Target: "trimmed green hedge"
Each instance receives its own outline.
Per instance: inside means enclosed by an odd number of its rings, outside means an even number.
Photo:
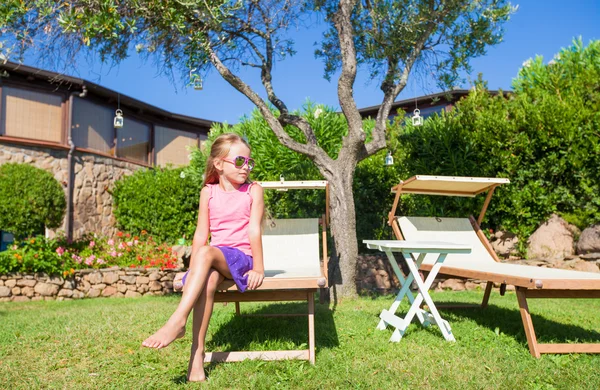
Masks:
[[[65,214],[66,206],[65,194],[61,185],[49,172],[29,164],[6,163],[0,166],[0,230],[13,233],[17,240],[44,233],[44,226],[53,229],[59,227]]]
[[[114,213],[119,229],[138,235],[144,230],[153,236],[156,241],[173,243],[184,236],[189,239],[193,236],[196,225],[199,203],[199,188],[192,178],[185,176],[183,169],[158,168],[138,170],[130,176],[126,176],[115,183],[112,193],[115,207]]]

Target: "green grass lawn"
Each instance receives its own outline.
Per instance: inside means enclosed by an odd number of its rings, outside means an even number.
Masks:
[[[142,340],[164,323],[177,304],[179,296],[132,299],[100,299],[60,302],[0,303],[0,388],[13,389],[49,388],[71,389],[88,388],[132,389],[143,388],[286,388],[327,389],[331,388],[390,389],[403,388],[426,389],[487,389],[491,388],[600,389],[600,355],[544,355],[538,360],[530,356],[522,327],[515,295],[508,292],[504,298],[493,293],[488,309],[443,311],[442,316],[449,320],[457,342],[445,342],[436,326],[425,329],[413,323],[399,344],[388,342],[392,330],[377,331],[378,313],[392,302],[393,296],[347,300],[334,307],[317,305],[316,322],[316,366],[300,361],[263,362],[251,361],[207,365],[209,382],[205,384],[184,383],[191,340],[190,334],[162,351],[143,349],[140,345]],[[207,339],[207,351],[291,349],[305,346],[307,335],[306,319],[302,317],[238,317],[234,315],[234,305],[217,304]],[[600,341],[600,300],[530,300],[530,307],[540,342]],[[242,304],[242,312],[301,312],[306,310],[304,303],[276,304]],[[482,292],[445,292],[432,294],[434,301],[479,302]],[[400,309],[405,312],[409,306],[406,302]]]

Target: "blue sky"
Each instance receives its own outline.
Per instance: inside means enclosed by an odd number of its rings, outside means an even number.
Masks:
[[[578,0],[570,1],[548,0],[526,0],[512,2],[520,7],[505,26],[504,42],[488,49],[486,56],[471,60],[473,80],[481,72],[490,89],[510,89],[512,79],[516,76],[523,62],[536,55],[542,55],[547,62],[562,48],[570,45],[574,37],[581,37],[585,45],[591,40],[600,39],[600,0]],[[167,77],[158,75],[151,61],[144,63],[135,55],[113,68],[99,63],[89,64],[83,62],[74,69],[70,69],[65,73],[88,80],[169,111],[205,119],[235,123],[244,115],[249,115],[254,105],[212,71],[204,81],[204,89],[200,91],[184,87],[178,79],[174,85]],[[323,77],[323,63],[313,57],[314,43],[320,40],[322,27],[292,32],[291,36],[296,42],[297,55],[275,65],[273,80],[276,91],[290,109],[299,109],[308,99],[339,109],[337,94],[337,78],[328,83]],[[357,105],[363,107],[381,104],[382,94],[376,83],[367,83],[364,70],[359,76],[354,88]],[[417,82],[413,80],[399,96],[397,100],[438,92],[435,88],[427,87],[428,81]],[[242,72],[243,78],[258,90],[260,86],[258,71]],[[32,61],[26,61],[27,65],[40,66]],[[469,88],[468,82],[460,87]]]

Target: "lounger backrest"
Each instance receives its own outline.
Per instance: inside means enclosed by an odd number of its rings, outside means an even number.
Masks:
[[[266,276],[275,277],[286,277],[291,275],[320,276],[319,223],[319,219],[268,219],[263,226],[263,256]]]
[[[456,265],[474,262],[489,262],[496,263],[487,250],[477,235],[468,218],[449,218],[427,217],[397,217],[397,221],[404,239],[412,241],[440,241],[461,244],[468,244],[472,249],[471,254],[452,254],[448,255],[444,263],[446,265]],[[437,256],[429,254],[425,258],[424,263],[433,264]]]

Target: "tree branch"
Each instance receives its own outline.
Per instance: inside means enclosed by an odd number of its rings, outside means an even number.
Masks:
[[[404,68],[400,76],[398,83],[394,85],[393,81],[397,74],[397,62],[388,57],[388,68],[385,80],[382,84],[381,88],[384,93],[384,97],[377,114],[375,127],[372,133],[372,141],[365,145],[365,149],[358,158],[363,159],[371,155],[384,148],[386,144],[385,135],[385,131],[392,104],[401,91],[405,88],[411,71],[416,61],[419,57],[427,41],[437,26],[437,20],[445,13],[441,13],[438,17],[433,17],[415,44],[414,48],[409,56],[404,62]]]
[[[211,46],[207,45],[210,61],[224,79],[237,90],[243,94],[251,101],[255,104],[281,143],[290,149],[303,154],[323,165],[331,165],[332,161],[330,157],[315,143],[303,144],[296,141],[287,134],[284,129],[282,123],[278,120],[262,98],[249,86],[227,68],[220,59]],[[291,116],[285,119],[291,124],[296,123],[295,118]]]
[[[340,77],[338,81],[338,95],[341,108],[348,122],[348,136],[344,137],[343,141],[343,145],[340,152],[340,159],[346,154],[353,155],[363,144],[366,136],[362,128],[362,120],[353,96],[353,85],[356,79],[357,67],[357,59],[356,50],[353,39],[354,33],[351,18],[353,10],[356,4],[356,0],[341,0],[338,8],[332,19],[335,27],[337,31],[342,59],[342,68]]]

